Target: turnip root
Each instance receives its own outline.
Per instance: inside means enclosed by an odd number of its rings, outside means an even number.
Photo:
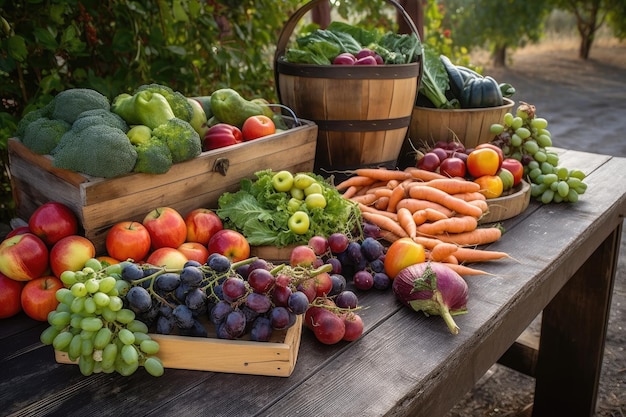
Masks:
[[[468,287],[464,279],[457,273],[442,263],[434,262],[424,262],[409,266],[401,270],[393,281],[392,287],[396,296],[403,304],[416,311],[422,311],[426,316],[435,315],[442,316],[452,334],[459,334],[459,329],[452,316],[467,313]]]

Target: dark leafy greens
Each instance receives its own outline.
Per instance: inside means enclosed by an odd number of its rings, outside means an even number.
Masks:
[[[446,92],[449,88],[449,77],[442,62],[438,53],[424,45],[423,56],[423,72],[418,90],[418,100],[421,94],[430,101],[435,108],[446,109],[460,108],[458,100],[449,100],[446,96]]]
[[[254,247],[268,245],[279,247],[284,247],[293,244],[306,244],[311,237],[315,235],[328,236],[335,232],[340,231],[354,237],[360,229],[361,223],[361,216],[360,211],[354,203],[342,197],[336,189],[322,177],[312,173],[307,173],[316,178],[322,187],[327,203],[325,208],[309,208],[303,203],[300,209],[306,212],[310,218],[310,228],[306,234],[298,235],[290,231],[287,222],[292,213],[288,210],[288,202],[291,197],[289,193],[275,191],[271,181],[275,172],[268,170],[256,172],[257,180],[243,179],[240,183],[240,190],[233,193],[225,193],[219,198],[216,212],[223,221],[225,227],[240,231]]]

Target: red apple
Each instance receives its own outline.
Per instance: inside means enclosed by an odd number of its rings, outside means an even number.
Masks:
[[[19,226],[12,230],[6,235],[5,239],[16,235],[27,233],[32,233],[29,228],[28,226]]]
[[[175,248],[167,247],[162,247],[155,250],[150,254],[146,260],[146,263],[157,266],[164,267],[170,269],[182,269],[184,265],[189,259],[179,250]]]
[[[87,261],[95,256],[96,252],[94,244],[88,239],[79,235],[72,235],[63,238],[56,243],[50,251],[50,266],[54,275],[58,278],[65,270],[77,271],[82,269]]]
[[[198,242],[186,242],[177,248],[179,251],[185,255],[188,260],[194,260],[202,264],[206,264],[209,254],[209,252],[206,246]]]
[[[310,266],[314,263],[317,258],[315,252],[310,246],[306,245],[298,245],[291,250],[290,257],[290,266]]]
[[[325,297],[332,290],[333,284],[332,279],[328,273],[324,272],[317,275],[313,278],[315,291],[317,297]]]
[[[250,254],[250,245],[246,238],[240,232],[230,229],[224,229],[215,233],[210,239],[208,245],[209,254],[218,253],[230,258],[231,262],[235,262],[249,258]]]
[[[10,278],[19,281],[28,281],[41,276],[45,273],[49,265],[49,251],[44,241],[37,236],[31,233],[25,233],[8,238],[0,243],[0,272]]]
[[[137,262],[145,259],[149,252],[151,247],[151,238],[148,230],[141,222],[127,221],[123,221],[115,224],[108,230],[105,243],[108,255],[119,261],[124,261],[130,259]]]
[[[329,249],[329,244],[327,238],[317,235],[318,236],[313,236],[309,239],[308,244],[313,250],[316,255],[319,256],[326,254]]]
[[[197,242],[203,245],[207,245],[212,235],[218,231],[223,229],[223,223],[219,216],[212,210],[205,208],[197,208],[188,213],[184,218],[187,230],[186,241],[189,242]]]
[[[22,310],[20,296],[25,283],[25,282],[11,279],[5,275],[0,273],[0,319],[12,317]]]
[[[34,320],[43,321],[47,321],[48,314],[57,308],[59,302],[56,298],[56,293],[58,289],[65,287],[59,278],[52,276],[43,276],[29,281],[24,287],[21,294],[21,300],[22,308],[27,315]]]
[[[263,115],[255,115],[247,118],[242,126],[242,130],[243,140],[247,141],[270,135],[276,132],[276,128],[274,123],[270,117]]]
[[[30,217],[28,223],[30,231],[42,239],[51,248],[55,243],[64,237],[77,234],[78,232],[78,219],[72,210],[65,205],[59,202],[47,202],[36,209]]]
[[[514,180],[513,186],[519,184],[522,180],[524,172],[524,168],[521,162],[516,159],[512,158],[505,158],[502,163],[501,168],[505,168],[513,174]]]
[[[168,207],[159,207],[151,211],[147,214],[142,222],[150,234],[152,249],[154,250],[162,247],[177,248],[186,241],[187,233],[187,227],[184,218],[174,208]]]

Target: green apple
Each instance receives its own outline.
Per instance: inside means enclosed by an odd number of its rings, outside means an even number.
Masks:
[[[299,173],[295,175],[293,185],[298,188],[302,190],[317,182],[317,180],[309,175],[304,173]]]
[[[300,200],[304,200],[305,199],[304,190],[296,187],[294,186],[293,185],[289,191],[292,197]]]
[[[308,195],[307,195],[305,199],[305,202],[308,208],[325,208],[327,203],[325,197],[320,193],[313,193]]]
[[[292,197],[288,202],[287,205],[288,210],[290,213],[294,213],[299,210],[303,202],[303,200]]]
[[[281,192],[288,192],[292,187],[294,183],[294,178],[290,171],[282,170],[273,175],[271,182],[275,190]]]
[[[322,186],[318,182],[314,182],[304,189],[304,193],[306,197],[307,196],[311,194],[322,194]]]
[[[305,234],[308,230],[310,225],[310,221],[307,213],[303,211],[297,211],[292,214],[288,221],[288,226],[291,231],[296,234]]]

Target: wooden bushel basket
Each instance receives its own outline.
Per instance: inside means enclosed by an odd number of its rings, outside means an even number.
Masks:
[[[315,122],[318,126],[318,131],[315,162],[315,169],[319,174],[367,166],[395,167],[399,153],[407,134],[422,72],[422,60],[408,64],[359,66],[297,64],[285,62],[283,58],[288,41],[298,21],[321,0],[315,0],[306,4],[292,15],[282,30],[276,49],[274,67],[278,97],[281,103],[289,107],[299,116]],[[394,0],[386,1],[397,8],[413,32],[419,37],[415,24],[401,6]]]

